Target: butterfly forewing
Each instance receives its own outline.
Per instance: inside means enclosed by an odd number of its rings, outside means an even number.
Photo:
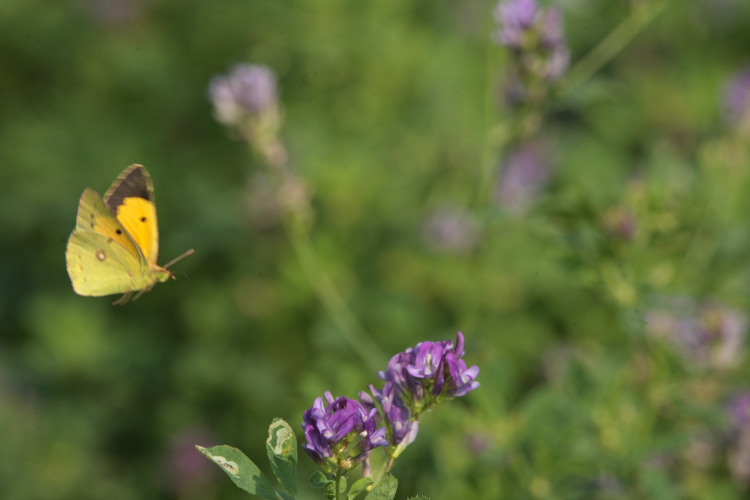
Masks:
[[[128,232],[107,207],[99,194],[90,188],[86,188],[80,198],[77,218],[76,231],[90,231],[104,235],[116,241],[135,256],[139,256],[143,257],[137,244],[131,237]]]
[[[158,228],[153,186],[151,178],[147,170],[142,165],[131,165],[122,173],[105,194],[104,203],[127,231],[141,251],[150,265],[155,266],[158,256]]]

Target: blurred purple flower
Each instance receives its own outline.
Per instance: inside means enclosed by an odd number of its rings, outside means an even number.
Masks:
[[[750,95],[750,66],[736,73],[726,85],[724,92],[724,110],[726,119],[729,124],[734,127],[746,128],[750,127]]]
[[[538,6],[536,0],[510,0],[497,3],[494,14],[495,19],[501,27],[496,34],[496,40],[500,43],[510,48],[519,49],[523,48],[525,35],[531,30],[538,16]]]
[[[374,447],[389,445],[385,438],[386,431],[385,427],[377,428],[376,409],[366,409],[359,401],[344,397],[334,399],[330,392],[326,392],[323,398],[316,398],[314,405],[305,412],[302,425],[307,440],[303,447],[316,462],[323,463],[331,459],[338,467],[346,458],[356,464],[365,459]]]
[[[744,391],[734,395],[727,404],[727,411],[733,427],[737,430],[750,430],[750,391]]]
[[[633,211],[626,207],[620,206],[611,209],[605,212],[603,222],[605,230],[613,237],[619,240],[626,241],[631,241],[635,237],[638,227],[636,216]]]
[[[427,219],[424,225],[424,236],[429,245],[437,250],[463,254],[471,252],[476,246],[480,237],[480,225],[469,212],[456,208],[443,206],[433,211]]]
[[[214,77],[211,81],[209,87],[209,96],[214,108],[216,117],[219,122],[229,126],[236,126],[240,125],[249,118],[256,118],[270,113],[276,115],[278,108],[277,83],[275,75],[271,69],[265,66],[249,64],[237,64],[228,75]]]
[[[551,177],[552,167],[548,160],[542,152],[541,148],[535,145],[527,144],[514,151],[506,160],[501,173],[496,196],[499,203],[511,213],[520,214],[527,212],[535,202],[541,192],[547,185]]]
[[[683,357],[701,367],[724,369],[735,366],[739,362],[747,326],[747,320],[744,314],[715,302],[700,303],[684,298],[670,300],[666,306],[652,310],[647,315],[647,328],[648,332],[669,342]]]
[[[568,68],[570,56],[564,34],[562,11],[554,7],[540,8],[536,0],[501,0],[496,7],[493,15],[499,26],[494,37],[496,41],[522,56],[519,60],[522,73],[544,78],[551,82],[558,80]]]

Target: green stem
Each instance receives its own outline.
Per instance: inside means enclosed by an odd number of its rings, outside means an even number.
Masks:
[[[310,283],[326,311],[348,344],[373,371],[380,370],[385,363],[385,356],[378,345],[372,341],[349,308],[330,277],[323,269],[309,239],[308,232],[288,217],[287,222],[287,230],[293,249],[307,279]]]
[[[603,66],[612,59],[634,38],[666,8],[670,0],[663,0],[656,2],[646,2],[634,8],[631,14],[623,21],[604,39],[571,69],[561,86],[559,94],[565,96],[571,93],[590,78]]]
[[[390,471],[393,465],[395,458],[389,455],[388,459],[385,464],[383,464],[373,479],[372,487],[378,484],[383,478],[386,473]]]
[[[325,272],[310,240],[309,222],[311,209],[306,201],[298,201],[292,204],[280,203],[284,216],[285,228],[298,261],[306,277],[324,308],[347,343],[374,372],[378,370],[386,363],[386,358],[377,344],[372,341],[339,292],[330,276]],[[291,173],[288,166],[288,157],[284,143],[277,137],[278,125],[270,135],[254,134],[252,129],[248,128],[245,135],[252,150],[263,160],[274,183],[278,194],[284,189],[285,180],[289,179]]]

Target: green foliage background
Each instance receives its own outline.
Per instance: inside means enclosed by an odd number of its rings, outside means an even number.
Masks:
[[[673,1],[598,72],[556,102],[538,134],[554,153],[554,178],[533,212],[513,217],[495,203],[475,206],[483,166],[493,164],[493,184],[501,163],[490,145],[492,126],[508,117],[497,97],[511,61],[491,40],[494,3],[485,1],[271,1],[5,0],[0,8],[0,228],[0,499],[227,499],[244,497],[192,445],[232,444],[263,464],[266,426],[276,416],[297,425],[305,409],[326,390],[352,397],[377,379],[373,369],[393,354],[422,340],[452,338],[460,328],[467,336],[467,361],[481,366],[481,389],[428,415],[417,440],[396,464],[400,498],[418,493],[435,498],[744,498],[748,491],[726,470],[724,400],[747,381],[747,365],[718,372],[697,370],[643,334],[646,312],[656,295],[715,298],[743,312],[749,308],[748,139],[722,120],[722,86],[750,60],[750,5],[740,1]],[[266,64],[277,72],[285,114],[283,136],[294,166],[314,190],[315,225],[310,238],[324,268],[380,351],[367,360],[358,357],[329,317],[303,273],[258,178],[262,170],[244,146],[213,120],[206,89],[211,77],[245,61]],[[160,222],[162,263],[192,246],[197,253],[176,266],[177,278],[120,308],[108,298],[83,298],[72,293],[63,256],[83,187],[103,191],[130,163],[146,164],[155,181]],[[561,1],[574,65],[646,0],[628,2]],[[444,206],[471,208],[483,226],[480,247],[467,254],[435,249],[425,238],[424,223],[434,209]],[[637,228],[632,239],[617,239],[606,222],[617,210],[634,214]],[[697,436],[715,444],[708,461],[690,460]],[[315,468],[302,456],[303,480]]]

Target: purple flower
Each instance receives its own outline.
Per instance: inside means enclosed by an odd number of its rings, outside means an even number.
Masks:
[[[335,400],[330,392],[326,392],[323,398],[316,398],[314,405],[305,412],[302,425],[307,442],[302,446],[314,460],[321,464],[332,459],[337,466],[347,459],[357,462],[364,460],[372,449],[378,446],[388,446],[385,437],[386,428],[377,428],[376,409],[367,409],[358,401],[343,396]]]
[[[726,120],[731,126],[745,128],[750,127],[748,123],[750,120],[750,66],[736,73],[726,86],[724,92],[724,109]]]
[[[438,373],[443,369],[444,346],[440,343],[426,341],[417,345],[416,350],[412,359],[413,363],[406,366],[406,370],[412,377],[425,379],[436,378],[443,373]]]
[[[437,250],[462,254],[466,254],[475,249],[480,237],[480,229],[479,224],[472,214],[464,210],[447,206],[436,208],[428,217],[424,225],[424,233],[425,239],[430,246]]]
[[[557,81],[563,76],[570,63],[570,53],[565,40],[563,21],[563,14],[561,10],[551,7],[546,11],[542,17],[542,22],[541,35],[542,44],[548,51],[548,58],[545,68],[545,78],[549,81]]]
[[[638,221],[634,212],[627,207],[619,206],[608,210],[604,215],[603,221],[605,230],[614,238],[624,241],[630,241],[634,239],[636,235],[638,227]]]
[[[165,468],[163,475],[167,483],[166,485],[177,497],[184,496],[187,492],[199,489],[201,485],[210,482],[214,469],[195,448],[196,443],[210,443],[215,441],[215,437],[209,432],[201,428],[186,428],[176,432],[171,438],[169,445],[162,462]]]
[[[225,125],[234,126],[240,125],[248,118],[277,113],[278,102],[276,77],[271,69],[265,66],[249,64],[240,64],[235,66],[228,75],[214,77],[211,81],[209,87],[209,96],[214,108],[217,120]]]
[[[500,178],[496,196],[499,203],[510,212],[516,214],[522,214],[528,211],[535,202],[539,195],[549,182],[552,170],[552,166],[539,146],[528,144],[521,147],[511,154],[505,162]]]
[[[510,48],[521,49],[523,44],[526,33],[530,31],[534,24],[538,15],[538,6],[536,0],[511,0],[504,2],[499,2],[495,9],[494,16],[496,20],[502,28],[496,34],[496,39],[504,45]]]
[[[378,374],[380,378],[391,384],[401,399],[411,405],[412,409],[418,412],[425,406],[432,405],[439,396],[460,397],[477,388],[479,384],[476,380],[480,369],[476,366],[468,368],[463,360],[464,350],[464,336],[459,330],[456,342],[449,341],[433,342],[427,341],[396,355],[391,358],[387,370]]]
[[[733,396],[727,405],[727,411],[733,427],[738,430],[750,430],[750,391],[744,391]]]
[[[392,382],[387,382],[382,391],[377,390],[374,386],[370,386],[371,395],[365,391],[360,392],[360,399],[363,405],[367,408],[377,408],[375,401],[380,404],[381,411],[379,415],[385,423],[388,430],[388,440],[391,445],[404,448],[413,442],[416,438],[419,429],[418,422],[412,418],[412,414],[397,394],[396,387]]]
[[[507,47],[519,56],[520,71],[523,75],[546,79],[551,82],[558,80],[568,68],[570,56],[564,36],[563,15],[559,8],[540,8],[536,0],[505,0],[499,2],[495,9],[494,16],[498,24],[498,29],[494,37],[497,42]]]
[[[451,382],[447,394],[452,397],[460,397],[465,395],[469,392],[479,387],[480,384],[476,381],[479,373],[479,369],[477,365],[468,368],[464,360],[460,358],[453,352],[446,353],[446,362],[448,366],[451,377],[450,378]]]
[[[693,300],[682,298],[669,300],[665,306],[650,311],[647,316],[647,332],[668,342],[687,360],[699,367],[705,367],[717,369],[724,369],[734,366],[739,362],[747,328],[747,320],[744,314],[717,302],[697,303]]]

